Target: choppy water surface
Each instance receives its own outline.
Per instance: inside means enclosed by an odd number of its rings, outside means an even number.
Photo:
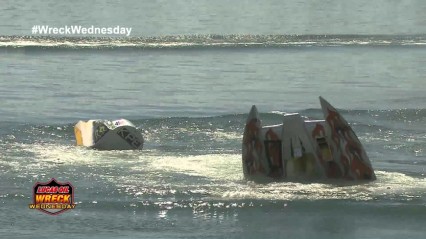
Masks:
[[[0,8],[0,141],[0,232],[4,238],[36,238],[53,233],[59,237],[94,238],[405,238],[424,238],[426,217],[426,129],[425,61],[426,57],[425,4],[421,1],[387,2],[348,1],[344,3],[327,1],[317,4],[306,1],[269,1],[265,3],[216,1],[174,2],[153,1],[97,2],[97,11],[93,14],[85,1],[13,3],[7,0]],[[251,105],[257,104],[264,125],[280,123],[284,112],[296,112],[313,119],[322,118],[318,99],[320,95],[337,107],[352,126],[364,145],[376,171],[377,181],[358,184],[334,181],[314,182],[280,182],[260,184],[243,180],[241,166],[241,142],[244,123]],[[97,151],[74,146],[73,126],[79,119],[108,119],[127,118],[140,128],[146,142],[143,151]],[[75,188],[76,209],[54,217],[27,208],[32,199],[31,191],[35,182],[47,181],[54,177],[60,181],[70,181]],[[134,28],[131,38],[113,38],[102,36],[30,36],[30,29],[33,24],[75,24],[122,25]],[[64,15],[57,9],[69,9],[68,13]]]

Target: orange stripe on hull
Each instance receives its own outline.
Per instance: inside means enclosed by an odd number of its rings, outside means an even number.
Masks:
[[[74,129],[74,131],[76,140],[76,144],[79,145],[83,145],[83,141],[82,136],[80,129],[79,130],[76,126]]]

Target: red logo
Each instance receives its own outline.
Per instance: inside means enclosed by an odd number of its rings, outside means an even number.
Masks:
[[[29,204],[29,209],[36,209],[41,211],[50,215],[57,215],[70,209],[74,209],[76,205],[74,202],[74,189],[70,182],[63,183],[59,182],[52,178],[48,183],[42,183],[38,182],[34,184],[33,191],[33,204]]]

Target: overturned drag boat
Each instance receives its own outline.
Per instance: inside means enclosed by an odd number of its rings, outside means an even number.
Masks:
[[[320,101],[325,120],[305,120],[298,114],[288,114],[284,115],[282,124],[262,127],[256,107],[252,107],[247,120],[244,132],[242,148],[243,175],[248,179],[258,179],[267,177],[276,180],[297,180],[335,178],[354,180],[375,180],[376,177],[370,161],[362,145],[356,135],[346,121],[334,107],[320,96]]]
[[[102,150],[129,150],[142,149],[144,140],[140,131],[129,121],[125,119],[114,120],[116,121],[100,120],[79,121],[75,126],[74,131],[77,145],[89,147]]]

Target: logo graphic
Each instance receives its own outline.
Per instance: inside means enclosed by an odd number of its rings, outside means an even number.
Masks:
[[[142,143],[138,140],[138,138],[133,135],[127,128],[123,127],[117,131],[117,134],[129,144],[135,148],[139,148],[140,147]]]
[[[48,183],[42,183],[38,182],[34,184],[33,191],[33,204],[29,204],[29,209],[36,209],[41,211],[50,215],[57,215],[70,209],[74,209],[76,205],[74,202],[74,189],[70,182],[63,183],[59,182],[52,178]]]
[[[104,123],[100,122],[94,122],[93,125],[95,129],[94,134],[94,141],[95,143],[99,141],[109,130],[109,129]]]

